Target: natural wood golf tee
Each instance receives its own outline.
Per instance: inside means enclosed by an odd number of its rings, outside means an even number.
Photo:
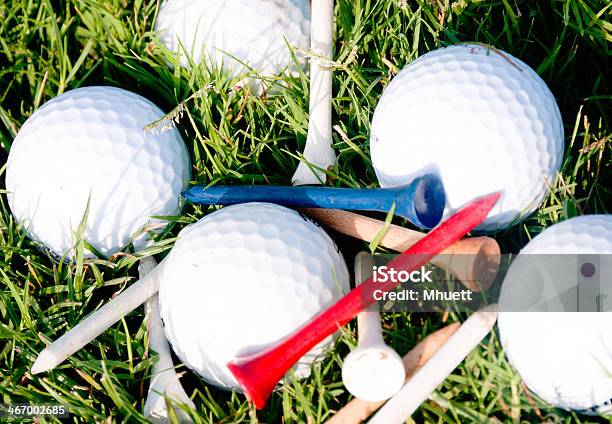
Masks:
[[[489,288],[498,273],[501,258],[499,246],[494,238],[481,236],[462,239],[446,248],[431,260],[432,264],[451,273],[467,288],[475,292],[480,292]],[[321,224],[338,232],[370,243],[386,225],[384,221],[341,209],[304,208],[301,211]],[[401,252],[406,250],[426,235],[423,233],[389,223],[383,238],[380,242],[380,246]]]
[[[259,409],[263,407],[277,384],[290,368],[305,354],[318,343],[354,318],[362,310],[374,302],[374,290],[390,291],[398,285],[394,282],[376,283],[370,278],[354,289],[329,308],[319,314],[300,329],[276,345],[254,355],[236,359],[227,364],[230,370],[241,386],[249,400]],[[387,265],[391,268],[410,272],[429,262],[434,256],[464,236],[483,221],[500,197],[498,192],[473,201],[430,232],[429,234],[393,260]]]

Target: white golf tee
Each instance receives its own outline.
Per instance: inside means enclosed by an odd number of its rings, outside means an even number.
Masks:
[[[497,305],[490,305],[472,314],[424,366],[413,375],[404,385],[399,392],[380,409],[368,423],[372,424],[403,424],[407,419],[453,371],[482,340],[491,330],[497,320]]]
[[[159,295],[155,294],[147,300],[146,307],[149,349],[158,354],[158,359],[153,368],[149,387],[144,407],[144,415],[154,423],[159,424],[171,423],[166,403],[166,397],[177,403],[184,404],[194,410],[195,406],[184,390],[180,382],[179,377],[175,370],[169,346],[165,336],[159,310]],[[139,273],[141,280],[158,265],[153,257],[147,257],[142,259],[139,265]],[[180,423],[189,423],[193,422],[187,413],[175,406],[174,411]]]
[[[159,287],[161,264],[156,267],[142,279],[132,284],[119,295],[83,320],[78,324],[44,349],[38,356],[31,369],[32,374],[43,372],[54,368],[95,338],[113,325],[123,317],[141,305],[158,291]]]
[[[379,401],[386,400],[397,392],[405,382],[405,369],[402,359],[392,348],[385,344],[383,337],[378,305],[375,303],[357,315],[358,331],[358,345],[344,360],[342,368],[342,376],[343,382],[348,391],[356,397],[368,401]],[[374,262],[373,256],[366,252],[360,252],[355,259],[355,276],[356,284],[365,280],[371,275]]]
[[[334,0],[312,0],[311,7],[311,50],[313,55],[310,59],[310,87],[309,110],[309,121],[306,145],[303,153],[304,161],[300,162],[297,169],[292,178],[292,185],[324,184],[326,180],[326,173],[321,170],[326,170],[328,166],[334,163],[336,157],[332,145],[331,101],[332,97],[332,72],[329,65],[333,55],[333,22]]]

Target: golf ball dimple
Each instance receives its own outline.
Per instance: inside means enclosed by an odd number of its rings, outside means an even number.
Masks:
[[[224,208],[209,215],[182,230],[173,249],[165,260],[159,292],[160,310],[168,340],[181,361],[200,375],[205,381],[221,388],[240,390],[239,385],[225,365],[237,356],[254,353],[281,340],[338,299],[348,290],[349,275],[345,262],[334,243],[321,228],[295,211],[276,205],[265,203],[245,203]],[[296,365],[295,374],[298,378],[307,376],[314,360],[331,341],[329,337],[317,346]]]
[[[610,336],[612,327],[612,312],[500,312],[498,322],[501,342],[509,360],[529,388],[544,400],[558,407],[578,410],[589,413],[612,414],[612,340]],[[608,298],[612,296],[609,281],[604,279],[612,274],[612,215],[589,215],[570,219],[550,227],[536,237],[522,249],[518,259],[527,255],[558,256],[558,266],[568,279],[578,275],[577,255],[596,255],[599,259],[599,274]],[[554,278],[565,278],[557,275],[557,269],[551,269]],[[502,296],[508,282],[504,280]],[[506,278],[510,277],[514,264]],[[555,287],[559,287],[559,283],[555,281]]]
[[[181,53],[181,65],[185,67],[189,66],[188,55],[197,63],[208,59],[230,71],[233,76],[238,76],[252,69],[263,76],[274,76],[287,67],[292,75],[298,70],[291,56],[290,46],[294,49],[299,61],[299,66],[304,68],[304,58],[300,50],[307,50],[310,45],[310,5],[308,0],[167,0],[160,9],[155,27],[160,33],[160,41],[168,50]]]
[[[372,161],[380,186],[387,187],[402,185],[427,172],[437,172],[442,179],[447,197],[446,217],[474,198],[502,190],[502,197],[488,217],[477,229],[483,232],[504,228],[535,210],[544,198],[561,164],[564,142],[563,124],[555,99],[541,78],[526,64],[507,53],[477,45],[458,45],[436,50],[424,55],[408,65],[393,79],[383,93],[373,117],[370,138]]]
[[[9,206],[17,221],[27,229],[29,238],[44,244],[54,255],[70,257],[75,241],[75,232],[83,219],[89,203],[84,237],[95,249],[105,256],[113,254],[132,241],[137,249],[146,245],[146,237],[132,239],[148,225],[160,226],[162,222],[149,217],[178,214],[180,194],[190,179],[190,159],[186,148],[177,129],[145,131],[144,127],[162,117],[164,113],[147,99],[125,90],[111,87],[86,87],[67,92],[45,103],[21,127],[11,147],[7,164],[6,183]]]

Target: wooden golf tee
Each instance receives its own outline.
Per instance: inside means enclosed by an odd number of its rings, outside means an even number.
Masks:
[[[332,115],[331,111],[332,91],[332,71],[329,63],[332,59],[333,53],[333,22],[334,0],[311,0],[311,50],[313,55],[310,59],[310,71],[309,116],[307,139],[303,154],[304,160],[300,162],[292,178],[292,185],[323,184],[327,180],[325,171],[329,165],[333,164],[336,156],[332,146]]]
[[[447,248],[431,260],[433,264],[451,273],[468,289],[477,292],[487,289],[497,275],[501,259],[499,246],[493,238],[487,237],[473,237],[460,240]],[[337,209],[305,208],[300,210],[321,224],[338,232],[347,235],[369,242],[374,239],[385,226],[384,222],[376,219],[351,212]],[[426,235],[423,233],[396,225],[390,223],[380,243],[381,246],[397,251],[404,251]]]
[[[422,368],[411,377],[397,394],[389,400],[374,416],[368,423],[372,424],[400,424],[405,422],[412,414],[448,376],[482,340],[491,330],[497,319],[497,305],[489,305],[471,315],[449,339],[432,357]]]
[[[378,290],[385,292],[393,289],[397,284],[393,282],[383,283],[376,283],[370,278],[346,295],[329,308],[316,316],[299,330],[290,335],[278,344],[253,355],[235,359],[227,365],[250,401],[259,409],[263,407],[277,384],[290,368],[307,352],[326,337],[332,334],[352,319],[362,310],[374,302],[374,292]],[[483,221],[500,197],[498,192],[473,201],[464,207],[388,264],[389,268],[410,272],[429,262],[435,255],[461,238]]]
[[[459,323],[453,323],[434,332],[421,341],[402,358],[406,372],[405,380],[409,378],[416,372],[442,347],[452,334],[456,332],[460,325]],[[333,417],[326,421],[326,424],[357,424],[366,420],[379,408],[386,402],[382,401],[372,402],[354,398],[338,411]]]
[[[138,307],[159,290],[159,281],[162,262],[144,277],[131,285],[119,295],[97,310],[48,346],[40,353],[31,368],[31,373],[35,374],[49,370],[55,367],[113,325],[123,317]]]

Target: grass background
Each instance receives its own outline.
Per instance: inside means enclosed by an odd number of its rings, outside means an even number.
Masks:
[[[487,43],[511,53],[532,66],[545,80],[557,99],[565,123],[566,147],[561,173],[548,199],[530,219],[496,236],[504,252],[515,252],[544,228],[575,215],[609,212],[611,203],[610,94],[608,64],[612,36],[611,5],[604,1],[587,0],[569,1],[337,0],[334,93],[334,141],[340,159],[328,177],[333,185],[358,187],[377,186],[369,158],[369,123],[380,94],[391,78],[406,64],[422,54],[440,46],[467,41]],[[140,93],[169,112],[195,93],[201,93],[178,109],[178,125],[191,151],[195,181],[202,183],[289,184],[306,138],[308,85],[306,78],[289,81],[285,89],[261,99],[244,90],[231,90],[235,83],[218,70],[203,67],[189,71],[165,66],[176,59],[158,45],[152,29],[159,6],[157,1],[7,0],[0,4],[0,161],[4,165],[11,143],[20,127],[39,105],[59,94],[75,87],[98,84],[118,86]],[[172,244],[172,237],[181,227],[206,213],[206,209],[189,206],[155,245],[146,251],[70,265],[56,263],[35,248],[12,219],[3,194],[0,205],[0,402],[66,403],[75,422],[140,422],[154,356],[146,350],[147,338],[142,309],[134,312],[53,372],[32,376],[28,369],[46,341],[56,338],[137,276],[136,262],[143,255],[162,254]],[[552,408],[528,392],[503,355],[496,334],[490,335],[435,392],[435,400],[424,403],[411,420],[415,422],[612,422],[601,418],[578,415]],[[262,412],[251,412],[243,396],[217,391],[187,372],[182,381],[199,409],[192,413],[197,422],[322,422],[349,399],[340,379],[340,362],[355,342],[354,324],[348,326],[336,348],[307,380],[281,389]],[[398,314],[385,316],[386,340],[402,354],[443,323],[443,317],[433,314]],[[367,244],[336,236],[348,260]],[[463,318],[450,314],[448,322]]]

